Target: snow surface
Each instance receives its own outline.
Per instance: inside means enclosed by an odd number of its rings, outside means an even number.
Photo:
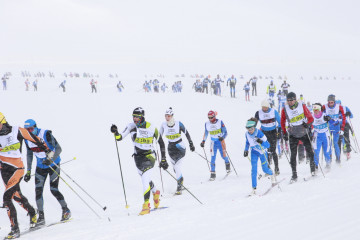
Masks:
[[[63,166],[63,170],[94,197],[102,205],[108,208],[104,211],[90,199],[63,173],[62,177],[84,198],[101,217],[97,218],[61,180],[60,188],[72,212],[73,221],[42,229],[24,236],[20,239],[98,239],[264,239],[360,239],[359,229],[360,221],[359,213],[360,181],[357,172],[360,167],[359,156],[353,152],[351,161],[343,161],[340,168],[334,164],[330,173],[305,183],[301,178],[310,175],[310,167],[304,163],[298,166],[299,183],[288,185],[292,173],[285,156],[280,161],[280,179],[286,177],[280,189],[274,188],[267,196],[248,198],[244,197],[251,192],[250,163],[243,155],[245,143],[245,123],[260,107],[260,103],[265,97],[265,90],[268,80],[258,80],[258,97],[251,97],[251,102],[245,102],[242,87],[245,81],[240,81],[237,86],[237,99],[229,99],[229,88],[223,88],[224,97],[194,93],[191,87],[195,79],[183,78],[184,92],[180,94],[169,93],[145,94],[141,89],[144,78],[132,78],[122,79],[126,92],[118,93],[115,86],[118,79],[99,79],[99,93],[90,94],[89,79],[67,79],[67,93],[62,92],[58,87],[62,79],[39,79],[38,92],[25,92],[24,79],[17,75],[8,80],[8,91],[0,92],[1,111],[12,125],[22,125],[27,118],[34,118],[40,128],[51,129],[64,150],[61,155],[63,162],[76,156],[76,160]],[[176,119],[182,121],[191,134],[197,152],[203,154],[200,145],[208,110],[216,110],[228,129],[229,135],[226,141],[229,155],[238,173],[237,177],[234,172],[225,180],[221,180],[226,173],[222,158],[217,157],[217,179],[213,182],[208,182],[209,172],[204,160],[188,149],[183,164],[184,185],[205,204],[200,204],[186,192],[180,196],[173,196],[177,183],[163,171],[164,189],[160,205],[170,207],[144,216],[138,216],[143,202],[141,181],[132,158],[133,146],[129,137],[118,143],[128,203],[130,207],[126,210],[114,139],[109,129],[113,122],[122,130],[132,119],[131,115],[133,108],[142,106],[146,112],[146,120],[158,127],[163,121],[166,108],[173,106]],[[325,103],[328,95],[333,92],[345,105],[349,106],[355,116],[353,122],[356,133],[360,138],[359,125],[357,119],[360,107],[355,101],[360,84],[359,80],[324,80],[313,81],[311,77],[301,81],[298,77],[288,76],[288,82],[298,95],[303,94],[306,101]],[[50,192],[48,181],[44,191],[45,215],[47,223],[59,221],[62,209]],[[22,192],[35,207],[34,177],[29,183],[21,182]],[[5,209],[0,209],[0,236],[5,236],[11,229]],[[28,216],[15,202],[18,212],[18,220],[22,231],[28,228]],[[159,168],[154,166],[153,179],[157,188],[161,190]],[[263,193],[270,185],[270,180],[263,179],[258,182],[258,191]],[[169,77],[165,79],[169,85],[178,79]],[[209,139],[206,143],[207,156],[209,157]],[[275,79],[275,83],[279,88],[281,81]]]

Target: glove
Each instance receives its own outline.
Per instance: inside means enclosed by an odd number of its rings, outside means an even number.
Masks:
[[[304,128],[308,128],[309,126],[307,123],[303,122],[302,124]]]
[[[52,160],[54,156],[54,152],[52,151],[47,151],[46,154],[46,159],[43,160],[42,163],[48,166],[52,164],[53,162],[53,160]]]
[[[264,143],[262,142],[264,141],[259,138],[256,138],[256,142],[260,144]]]
[[[169,165],[168,164],[165,158],[163,158],[160,163],[159,167],[164,169],[165,171],[167,169]]]
[[[324,120],[327,122],[329,122],[331,119],[331,117],[329,116],[324,116]]]
[[[118,129],[116,125],[112,124],[111,128],[110,129],[111,132],[115,134],[118,134]]]
[[[247,157],[248,155],[248,151],[245,150],[244,153],[244,157]]]
[[[345,115],[345,116],[349,116],[350,118],[351,114],[350,112],[346,112]]]
[[[276,134],[277,139],[281,139],[281,132],[279,130]]]
[[[283,138],[286,142],[287,141],[289,140],[288,135],[289,134],[285,133],[283,134]]]
[[[205,141],[203,140],[200,145],[203,149],[204,147]]]
[[[49,166],[52,164],[52,160],[48,159],[44,159],[42,162],[42,164]]]
[[[192,141],[190,141],[189,144],[190,149],[192,152],[195,151],[195,148]]]
[[[218,137],[219,141],[223,141],[225,139],[222,137]]]
[[[341,131],[340,129],[339,134],[341,137],[344,133],[344,131],[342,130]]]
[[[26,173],[26,175],[24,177],[24,181],[27,182],[31,179],[31,172],[29,169]]]

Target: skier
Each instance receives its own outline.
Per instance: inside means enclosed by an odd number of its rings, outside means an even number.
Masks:
[[[29,91],[29,88],[30,82],[27,78],[25,82],[26,87],[26,91]]]
[[[167,87],[168,89],[168,87],[164,82],[163,84],[161,87],[162,92],[165,93]]]
[[[267,88],[267,92],[266,92],[269,96],[269,98],[274,98],[276,90],[276,87],[274,83],[273,85],[273,80],[271,80],[271,81]]]
[[[3,88],[4,91],[7,90],[7,76],[5,76],[2,78]]]
[[[50,188],[51,192],[60,204],[62,208],[62,214],[61,221],[67,220],[71,217],[71,213],[63,196],[58,188],[59,182],[60,169],[59,167],[61,159],[60,154],[62,151],[61,147],[57,141],[52,134],[52,130],[39,129],[36,123],[33,119],[29,119],[25,121],[24,127],[30,132],[39,138],[41,142],[45,142],[50,149],[54,154],[52,160],[47,160],[45,152],[40,149],[33,143],[27,140],[25,142],[27,149],[27,171],[23,181],[28,182],[31,178],[31,173],[33,158],[34,154],[37,160],[35,175],[35,180],[36,188],[35,186],[36,202],[39,213],[38,225],[44,225],[45,221],[43,205],[43,191],[45,182],[48,175],[50,179]]]
[[[6,120],[3,114],[0,112],[0,170],[5,187],[5,191],[3,197],[3,202],[4,206],[7,210],[11,225],[11,231],[5,239],[13,239],[20,236],[20,232],[17,219],[17,213],[15,207],[12,202],[12,198],[16,201],[27,211],[30,218],[30,228],[35,227],[37,220],[36,210],[30,205],[27,198],[21,193],[20,182],[24,174],[24,165],[22,159],[21,146],[24,139],[30,141],[36,145],[39,150],[45,151],[47,159],[51,159],[54,153],[48,149],[46,143],[41,143],[40,139],[25,129],[17,126],[11,126]]]
[[[282,90],[287,97],[288,91],[288,89],[290,86],[286,81],[285,79],[281,86]]]
[[[344,152],[346,155],[348,160],[350,159],[351,145],[349,131],[351,128],[350,124],[349,123],[349,119],[353,118],[353,115],[349,108],[346,106],[342,105],[343,107],[344,113],[346,117],[346,120],[343,137],[340,137],[339,140],[339,148],[341,153],[341,143],[344,143]],[[341,100],[337,100],[336,104],[341,104]],[[342,118],[340,118],[340,125],[342,125]]]
[[[124,87],[121,82],[120,80],[117,84],[117,88],[119,92],[122,92],[122,89],[124,89]]]
[[[189,147],[192,152],[196,150],[195,149],[189,133],[186,129],[182,122],[174,120],[174,112],[171,107],[166,110],[165,115],[166,122],[163,122],[161,126],[159,131],[161,136],[163,133],[168,140],[168,153],[171,159],[171,162],[173,165],[174,170],[176,174],[177,184],[176,194],[179,195],[181,194],[183,182],[184,180],[181,169],[182,160],[186,153],[186,149],[182,140],[181,133],[182,132],[184,133],[189,143]]]
[[[221,82],[225,82],[220,78],[220,76],[218,73],[217,76],[215,80],[214,79],[215,83],[216,93],[217,96],[221,96]]]
[[[235,77],[234,76],[233,74],[231,77],[231,79],[230,77],[227,81],[227,86],[228,86],[230,82],[230,93],[232,98],[235,98],[235,86],[237,81]]]
[[[267,140],[270,144],[268,154],[268,163],[271,164],[273,158],[275,166],[275,174],[278,175],[280,174],[279,168],[278,157],[277,152],[276,154],[277,141],[281,136],[281,126],[279,113],[275,109],[271,108],[267,100],[263,100],[261,104],[261,109],[255,113],[255,118],[260,121],[261,125],[261,130],[266,136]]]
[[[319,157],[321,149],[322,147],[325,158],[326,166],[327,169],[330,169],[331,164],[330,159],[330,145],[331,143],[329,130],[328,125],[328,121],[332,118],[321,111],[322,105],[319,103],[317,103],[313,105],[313,109],[314,113],[313,114],[314,118],[313,127],[313,147],[315,152],[314,155],[314,160],[316,169],[319,163]]]
[[[168,168],[168,164],[166,160],[164,141],[156,128],[150,123],[145,121],[145,112],[143,108],[138,107],[133,110],[133,123],[129,123],[125,129],[120,133],[119,133],[116,125],[112,125],[110,130],[114,135],[117,141],[120,141],[130,133],[134,146],[134,153],[133,155],[138,172],[142,179],[143,189],[144,203],[142,207],[142,211],[138,214],[141,215],[150,214],[150,192],[153,192],[154,207],[158,208],[160,201],[159,199],[160,195],[160,191],[156,189],[155,185],[151,179],[152,171],[156,160],[156,156],[154,146],[154,139],[156,139],[160,146],[161,158],[160,167],[165,170]]]
[[[243,90],[245,90],[245,99],[246,101],[250,101],[250,96],[249,98],[250,94],[249,96],[250,86],[248,81],[244,86]]]
[[[335,95],[331,94],[328,97],[328,104],[323,105],[322,110],[327,115],[331,117],[331,121],[330,119],[329,124],[330,133],[332,136],[332,143],[334,146],[336,158],[336,163],[340,164],[341,163],[340,154],[340,149],[338,143],[340,135],[341,137],[344,133],[345,123],[347,122],[343,121],[342,122],[340,126],[340,118],[345,119],[345,116],[343,108],[340,104],[336,104]],[[330,146],[330,154],[332,151],[332,146]]]
[[[202,92],[205,92],[205,88],[206,90],[206,94],[208,94],[208,85],[211,84],[210,75],[204,79],[202,83],[203,84],[203,88]]]
[[[257,166],[258,158],[260,158],[262,168],[263,172],[271,176],[271,180],[273,184],[276,183],[276,180],[272,170],[269,167],[267,159],[267,153],[265,149],[269,148],[270,145],[262,131],[256,128],[257,120],[256,118],[250,118],[247,122],[246,127],[248,131],[247,131],[245,135],[246,143],[244,153],[244,157],[248,157],[249,152],[249,148],[251,148],[251,160],[250,158],[252,168],[251,169],[252,188],[253,188],[251,195],[256,195],[257,181]]]
[[[257,87],[256,86],[257,82],[257,78],[256,77],[252,77],[254,78],[250,79],[252,86],[252,96],[254,96],[254,92],[256,97],[257,95]]]
[[[34,80],[32,84],[34,88],[34,91],[37,91],[37,87],[38,81],[36,78],[35,82]]]
[[[312,114],[313,114],[313,107],[309,101],[307,101],[307,107]]]
[[[287,104],[282,111],[281,116],[281,127],[283,132],[283,136],[284,140],[290,142],[290,150],[291,152],[290,163],[292,170],[292,177],[290,183],[296,182],[297,180],[296,161],[298,142],[301,141],[303,142],[308,156],[310,160],[310,168],[312,176],[316,175],[315,174],[314,154],[312,150],[311,144],[308,133],[308,129],[314,120],[313,117],[307,108],[306,105],[301,102],[298,102],[296,98],[296,93],[290,92],[287,96]],[[286,126],[286,122],[288,122],[289,126],[288,130],[289,136],[287,132]]]
[[[222,120],[216,118],[217,113],[216,113],[212,110],[208,112],[208,117],[209,121],[205,123],[205,131],[202,142],[201,142],[200,146],[203,148],[205,144],[208,134],[210,134],[211,140],[210,150],[211,154],[211,172],[210,179],[211,181],[215,180],[216,176],[215,167],[216,154],[219,149],[221,156],[224,160],[227,173],[230,173],[230,163],[228,157],[226,156],[226,152],[224,139],[227,137],[227,130]]]
[[[60,86],[63,90],[64,93],[66,90],[65,86],[66,82],[66,80],[65,80],[62,82],[61,83],[59,86],[60,89]]]
[[[94,92],[97,93],[97,87],[96,89],[97,82],[97,80],[96,82],[93,78],[90,82],[92,93]]]

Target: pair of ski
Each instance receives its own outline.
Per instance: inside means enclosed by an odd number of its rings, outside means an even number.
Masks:
[[[272,183],[270,187],[264,192],[260,194],[250,194],[245,197],[248,197],[258,196],[261,197],[267,195],[274,187],[279,186],[279,184],[285,180],[285,178],[282,178],[282,179],[276,182],[277,183]]]
[[[19,236],[23,236],[24,235],[38,230],[41,229],[64,223],[66,223],[72,220],[72,218],[71,218],[67,220],[53,222],[49,224],[39,225],[36,226],[31,228],[27,229],[19,234],[21,235]],[[6,237],[5,239],[7,239]]]

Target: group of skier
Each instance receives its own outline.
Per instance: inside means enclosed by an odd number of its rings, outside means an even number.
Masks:
[[[8,123],[4,115],[0,112],[0,169],[5,188],[3,199],[3,205],[7,210],[11,225],[11,231],[6,237],[6,239],[13,239],[20,236],[19,225],[17,219],[17,213],[12,201],[13,199],[17,202],[27,211],[30,218],[30,228],[34,228],[45,224],[45,217],[43,203],[43,188],[48,174],[50,179],[50,188],[51,192],[59,202],[62,208],[61,222],[67,220],[71,217],[71,213],[63,196],[58,189],[60,170],[59,166],[61,161],[60,154],[62,150],[59,144],[53,136],[51,131],[38,128],[36,122],[31,119],[26,120],[24,124],[24,128],[17,126],[13,126]],[[24,178],[25,183],[31,179],[31,171],[33,158],[34,154],[37,160],[35,175],[35,195],[38,212],[30,204],[28,200],[22,193],[20,187],[20,181]],[[24,177],[24,164],[22,158],[21,147],[24,139],[27,150],[27,170]]]

